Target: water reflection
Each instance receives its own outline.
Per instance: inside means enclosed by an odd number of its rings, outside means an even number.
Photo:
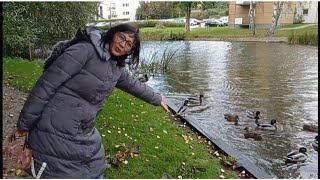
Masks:
[[[183,99],[191,95],[197,95],[201,92],[205,93],[204,102],[212,108],[202,113],[193,114],[206,128],[217,133],[223,140],[246,156],[257,165],[275,177],[282,178],[317,178],[318,154],[309,143],[314,140],[316,133],[302,132],[302,126],[304,122],[318,123],[318,50],[312,47],[272,43],[236,42],[208,41],[182,41],[180,42],[148,42],[144,44],[143,51],[147,52],[155,48],[159,51],[163,50],[166,46],[179,47],[178,56],[173,71],[164,77],[156,77],[147,83],[153,87],[167,94],[177,105],[182,103]],[[274,117],[283,129],[278,132],[262,132],[264,141],[254,141],[243,138],[244,126],[254,127],[254,121],[247,118],[245,110],[260,110],[262,114],[261,122],[270,122]],[[290,166],[284,164],[284,158],[288,152],[298,149],[301,145],[308,148],[309,160],[305,164]],[[232,125],[224,120],[223,115],[227,112],[239,114],[241,127]]]

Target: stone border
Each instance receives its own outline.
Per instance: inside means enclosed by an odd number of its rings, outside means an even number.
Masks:
[[[234,157],[239,164],[253,175],[255,178],[260,179],[273,179],[273,177],[264,171],[259,168],[244,156],[237,151],[235,150],[223,141],[215,134],[212,132],[205,129],[201,124],[197,123],[196,119],[190,116],[186,117],[181,117],[202,134],[206,137],[214,144],[220,148],[223,151],[230,156]],[[179,108],[169,100],[165,98],[165,101],[169,108],[175,112],[177,112]]]
[[[286,37],[244,37],[240,38],[202,38],[186,39],[184,40],[191,41],[222,41],[239,42],[259,42],[282,43],[288,43],[288,38]]]

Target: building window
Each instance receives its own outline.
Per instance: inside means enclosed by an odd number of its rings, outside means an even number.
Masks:
[[[129,12],[127,10],[126,15],[129,15]]]
[[[126,3],[126,6],[129,6],[129,3]]]
[[[303,9],[303,15],[308,15],[308,9]]]
[[[123,12],[123,15],[125,15],[125,12]]]
[[[125,4],[123,4],[123,7],[125,7]]]
[[[103,17],[103,8],[104,7],[100,6],[100,16]]]

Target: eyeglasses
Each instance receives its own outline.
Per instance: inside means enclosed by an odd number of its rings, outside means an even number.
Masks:
[[[119,32],[116,37],[116,40],[119,42],[125,42],[125,47],[124,45],[125,49],[126,50],[131,50],[134,46],[135,45],[131,42],[126,40],[126,37],[123,33]]]

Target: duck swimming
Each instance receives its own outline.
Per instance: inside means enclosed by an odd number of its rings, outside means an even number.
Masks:
[[[304,147],[300,147],[298,151],[295,151],[288,153],[285,161],[286,165],[288,163],[294,163],[303,162],[308,158],[307,153],[306,155],[307,149]]]
[[[227,121],[234,122],[240,121],[239,120],[239,119],[238,115],[233,115],[226,113],[225,112],[224,117]]]
[[[309,131],[312,132],[318,132],[318,126],[317,125],[309,124],[305,124],[307,123],[303,124],[303,130]]]
[[[277,126],[274,124],[276,124],[276,120],[274,119],[272,119],[270,123],[271,124],[265,124],[255,123],[256,125],[256,129],[264,130],[275,131],[277,130]]]
[[[189,102],[189,100],[185,100],[184,102],[176,113],[176,115],[180,115],[184,113],[185,113],[186,109],[187,111],[188,106],[187,105]]]
[[[244,131],[245,130],[244,136],[246,139],[251,138],[257,141],[263,140],[262,139],[262,138],[261,134],[251,131],[250,131],[249,127],[245,127]]]
[[[318,151],[318,135],[314,138],[316,139],[313,143],[312,141],[312,145],[315,151]]]
[[[255,120],[260,119],[260,113],[261,115],[260,111],[245,111],[247,112],[247,116],[252,119],[257,119]]]
[[[149,79],[147,74],[143,74],[145,75],[143,77],[139,77],[138,80],[143,83],[147,82]]]
[[[203,100],[202,100],[204,96],[205,95],[201,94],[200,93],[199,98],[191,97],[187,98],[188,102],[189,101],[188,105],[189,107],[194,106],[199,106],[200,105],[201,107]]]

